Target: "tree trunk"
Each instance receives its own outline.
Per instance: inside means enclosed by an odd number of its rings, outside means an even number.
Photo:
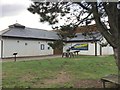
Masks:
[[[118,57],[118,48],[113,48],[115,61],[117,66],[118,66],[119,69],[119,64],[118,60],[119,62]]]
[[[115,49],[113,46],[115,61],[116,59],[116,63],[118,67],[119,72],[120,70],[120,26],[118,26],[119,28],[118,27],[118,32],[117,36],[118,36],[116,40],[117,42],[117,47]]]
[[[117,27],[118,33],[118,41],[117,39],[118,43],[117,45],[118,49],[118,59],[117,57],[118,63],[118,68],[119,70],[120,71],[120,9],[119,7],[117,14],[118,18],[117,16],[118,23],[117,21],[117,25],[118,29]],[[120,74],[120,72],[119,71],[119,74]],[[120,2],[119,3],[120,5]]]
[[[111,12],[106,14],[108,15],[108,19],[111,24],[115,23],[114,24],[116,25],[111,25],[110,26],[110,31],[113,30],[111,31],[115,32],[110,34],[106,28],[105,29],[101,22],[100,16],[98,10],[97,3],[92,3],[92,7],[93,13],[97,27],[98,29],[110,45],[113,47],[115,60],[117,67],[118,65],[118,69],[120,72],[120,8],[117,12],[117,10],[114,12],[114,8],[116,9],[118,8],[116,8],[112,6],[111,5],[113,4],[117,5],[114,3],[110,3],[110,6],[111,7],[113,8],[112,10],[110,9]],[[110,16],[111,14],[115,14],[114,17]],[[110,22],[111,21],[112,21],[111,19],[115,20],[114,21],[115,22]]]

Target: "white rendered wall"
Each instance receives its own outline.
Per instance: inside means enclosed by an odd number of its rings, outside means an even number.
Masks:
[[[97,55],[100,55],[100,46],[97,42]]]
[[[107,45],[106,47],[102,47],[102,55],[110,55],[114,54],[113,49],[111,46]]]
[[[16,52],[19,54],[17,56],[21,57],[22,56],[32,56],[47,55],[53,55],[53,49],[49,46],[47,41],[33,40],[25,40],[17,39],[19,40],[15,39],[4,39],[3,42],[3,57],[13,57],[13,53]],[[45,47],[44,50],[41,50],[41,44],[44,44]],[[24,44],[27,43],[27,45]],[[50,47],[50,49],[47,48]]]
[[[0,41],[0,59],[1,57],[1,39]]]
[[[102,47],[102,55],[110,55],[114,54],[113,49],[110,45],[105,46],[107,47]],[[107,41],[104,37],[103,40],[102,39],[101,43],[107,43]]]

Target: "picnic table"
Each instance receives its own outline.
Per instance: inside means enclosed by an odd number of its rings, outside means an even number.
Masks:
[[[104,89],[106,86],[106,82],[109,82],[114,84],[118,87],[120,87],[120,82],[118,78],[118,75],[111,74],[111,75],[106,76],[102,78],[101,79],[101,80],[103,84]]]
[[[73,51],[74,55],[79,55],[77,54],[81,51],[74,51],[74,53]]]
[[[67,57],[74,57],[74,53],[72,52],[63,52],[62,55],[63,58],[64,56]]]

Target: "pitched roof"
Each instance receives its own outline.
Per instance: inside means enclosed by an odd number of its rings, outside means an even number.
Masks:
[[[10,25],[9,28],[6,29],[2,31],[0,31],[0,36],[9,37],[13,37],[18,38],[16,37],[21,38],[26,38],[30,39],[28,38],[32,39],[30,38],[37,39],[42,39],[53,40],[57,40],[59,39],[59,35],[58,37],[57,32],[53,31],[49,31],[40,29],[33,28],[29,28],[17,23],[16,24]],[[96,37],[96,41],[97,39],[98,40],[102,37],[100,33],[97,31],[96,33],[96,31],[95,27],[96,29],[95,25],[92,25],[89,27],[93,27],[90,29],[91,31],[93,36],[91,37],[87,35],[86,38],[81,32],[81,28],[83,31],[83,27],[85,31],[85,28],[89,28],[84,26],[77,30],[76,37],[71,39],[69,38],[67,38],[68,43],[69,42],[72,42],[77,41],[75,42],[84,41],[91,41],[95,40],[95,39],[92,37],[95,37]],[[95,31],[95,32],[92,32],[92,29],[93,28],[94,30],[93,31]]]
[[[68,43],[69,42],[73,42],[86,41],[96,41],[100,40],[101,37],[102,39],[102,34],[101,36],[100,32],[92,32],[91,35],[86,35],[86,36],[81,33],[77,33],[76,36],[77,37],[71,38],[73,39],[67,38]]]
[[[39,29],[33,28],[29,28],[22,25],[15,23],[17,24],[11,25],[10,25],[8,29],[1,31],[0,34],[2,36],[15,37],[19,37],[23,38],[22,37],[27,38],[31,38],[46,39],[55,39],[53,40],[58,39],[58,36],[56,32],[50,31]]]

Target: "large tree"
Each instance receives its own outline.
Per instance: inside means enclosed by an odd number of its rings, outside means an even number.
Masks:
[[[54,28],[62,31],[67,32],[66,37],[70,37],[75,35],[74,30],[75,32],[76,28],[82,25],[88,25],[94,21],[97,27],[97,28],[101,33],[110,45],[113,47],[116,63],[120,71],[120,57],[119,59],[120,53],[119,46],[120,39],[119,34],[120,36],[120,29],[118,29],[118,19],[119,9],[117,8],[117,4],[120,2],[99,2],[102,0],[96,0],[96,2],[85,2],[84,0],[79,2],[63,2],[63,0],[62,1],[56,2],[33,2],[28,9],[31,13],[35,14],[37,13],[40,17],[40,22],[47,22],[51,25],[53,25],[57,23],[57,26],[63,20],[66,22],[58,27],[56,27]]]

